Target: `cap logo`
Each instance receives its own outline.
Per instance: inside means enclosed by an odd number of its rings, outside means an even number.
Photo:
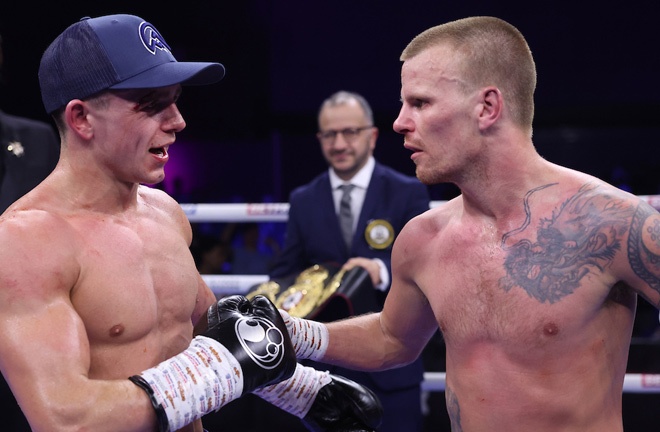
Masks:
[[[167,51],[165,52],[171,53],[170,47],[167,44],[164,39],[161,35],[150,23],[143,21],[139,27],[139,34],[143,44],[148,51],[155,55],[157,50]]]

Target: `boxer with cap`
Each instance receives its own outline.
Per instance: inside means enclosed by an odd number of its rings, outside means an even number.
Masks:
[[[9,208],[0,220],[0,263],[0,369],[34,431],[84,430],[105,431],[202,431],[201,417],[252,391],[302,419],[311,430],[371,431],[380,421],[380,403],[369,391],[350,381],[298,365],[283,321],[273,304],[262,296],[249,301],[233,298],[217,300],[196,269],[189,247],[193,230],[179,203],[162,191],[145,186],[161,182],[176,134],[187,126],[176,104],[183,86],[214,84],[222,79],[226,69],[218,62],[177,62],[163,36],[149,23],[134,15],[113,15],[83,19],[64,30],[44,52],[38,74],[45,110],[53,116],[61,137],[61,154],[56,168],[43,182]]]

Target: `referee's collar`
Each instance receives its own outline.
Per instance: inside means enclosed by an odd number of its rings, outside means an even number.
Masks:
[[[356,175],[347,182],[338,177],[333,169],[329,167],[329,176],[331,188],[332,190],[336,190],[340,186],[344,184],[349,183],[365,190],[367,189],[375,167],[375,160],[373,156],[370,156],[364,167],[358,171]]]

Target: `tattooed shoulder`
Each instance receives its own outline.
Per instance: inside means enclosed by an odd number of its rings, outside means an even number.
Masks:
[[[651,287],[651,288],[660,294],[660,214],[646,202],[640,201],[632,218],[628,240],[627,250],[629,263],[635,274]]]
[[[533,189],[526,195],[521,204],[526,214],[525,222],[522,226],[504,234],[502,238],[502,247],[506,254],[504,266],[506,275],[500,279],[500,287],[507,291],[520,287],[531,297],[542,303],[554,303],[571,294],[580,286],[584,277],[593,272],[601,272],[612,263],[617,253],[621,250],[624,237],[630,228],[636,210],[632,201],[597,184],[587,183],[554,207],[541,206],[534,211],[528,202],[535,193],[543,194],[558,184],[551,184]]]

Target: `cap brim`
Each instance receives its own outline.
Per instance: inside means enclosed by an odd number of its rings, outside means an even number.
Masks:
[[[189,85],[204,85],[216,83],[224,77],[225,73],[225,69],[223,65],[219,63],[197,62],[168,62],[156,66],[110,87],[112,89],[128,89],[164,87],[176,84]]]

